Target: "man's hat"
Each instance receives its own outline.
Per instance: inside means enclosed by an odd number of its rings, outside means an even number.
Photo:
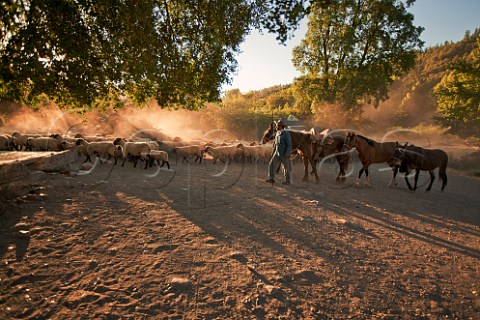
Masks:
[[[285,124],[281,119],[277,121],[276,124],[277,128],[279,126],[281,126],[285,127]]]

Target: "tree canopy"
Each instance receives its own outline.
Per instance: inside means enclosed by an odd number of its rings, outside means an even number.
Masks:
[[[391,0],[380,1],[376,0],[332,0],[329,6],[318,6],[313,3],[309,18],[308,30],[304,40],[294,49],[293,58],[294,66],[304,74],[296,82],[304,82],[308,85],[297,85],[298,88],[304,87],[309,90],[306,95],[312,95],[311,88],[316,87],[312,102],[338,103],[346,109],[352,109],[372,99],[376,103],[387,98],[388,86],[398,76],[413,66],[415,62],[416,52],[423,44],[419,37],[424,28],[413,26],[413,15],[407,12],[406,8],[414,3],[414,0],[405,1]]]
[[[480,39],[477,38],[477,47],[472,53],[470,59],[459,60],[451,64],[449,68],[450,72],[442,78],[441,82],[435,87],[435,92],[438,104],[438,111],[442,117],[438,118],[443,125],[450,127],[451,132],[462,135],[480,135]]]
[[[122,0],[2,0],[0,8],[0,53],[1,57],[0,76],[0,98],[10,98],[27,101],[42,93],[64,105],[92,104],[99,99],[123,96],[131,97],[136,101],[144,101],[150,98],[156,98],[160,105],[175,104],[195,108],[203,101],[212,101],[218,99],[221,85],[228,82],[237,65],[236,58],[240,43],[252,28],[262,28],[276,33],[279,41],[285,41],[292,30],[310,9],[310,1],[292,0],[206,0],[148,0],[142,1]],[[318,0],[323,4],[330,1]]]

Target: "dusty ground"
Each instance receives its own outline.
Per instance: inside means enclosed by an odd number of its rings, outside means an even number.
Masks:
[[[294,186],[264,183],[266,165],[232,165],[227,168],[205,164],[172,166],[172,171],[143,170],[126,163],[125,169],[107,164],[96,167],[91,172],[72,177],[56,174],[32,186],[32,195],[2,205],[0,215],[0,319],[70,319],[74,318],[119,319],[163,318],[182,319],[423,319],[478,319],[480,315],[480,180],[459,175],[447,170],[449,182],[444,193],[440,193],[440,183],[436,181],[431,193],[425,193],[427,174],[421,176],[422,187],[414,193],[408,192],[402,177],[396,189],[386,188],[391,172],[382,171],[383,165],[372,166],[373,188],[354,188],[350,177],[345,185],[335,185],[336,165],[327,164],[321,168],[320,184],[300,182],[302,166],[295,165]],[[28,230],[30,234],[23,237],[19,230]]]

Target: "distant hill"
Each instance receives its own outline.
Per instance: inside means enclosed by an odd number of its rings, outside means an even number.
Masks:
[[[462,40],[457,42],[446,42],[442,45],[431,47],[418,54],[416,65],[412,70],[392,84],[389,95],[390,99],[381,103],[377,110],[371,106],[365,107],[364,117],[378,123],[382,121],[388,122],[401,126],[414,126],[420,123],[429,123],[433,121],[436,114],[437,105],[433,89],[447,72],[446,67],[452,62],[459,59],[467,59],[476,46],[476,40],[480,35],[480,29],[477,29],[472,33],[467,32]]]

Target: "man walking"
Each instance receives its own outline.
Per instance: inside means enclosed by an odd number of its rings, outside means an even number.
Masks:
[[[284,172],[285,182],[282,183],[286,185],[291,185],[291,170],[290,155],[292,151],[292,142],[290,134],[285,128],[285,124],[280,120],[276,123],[277,131],[275,137],[273,148],[273,152],[272,157],[269,163],[269,178],[265,182],[274,183],[275,171],[279,164],[279,162],[283,164],[284,168]]]

